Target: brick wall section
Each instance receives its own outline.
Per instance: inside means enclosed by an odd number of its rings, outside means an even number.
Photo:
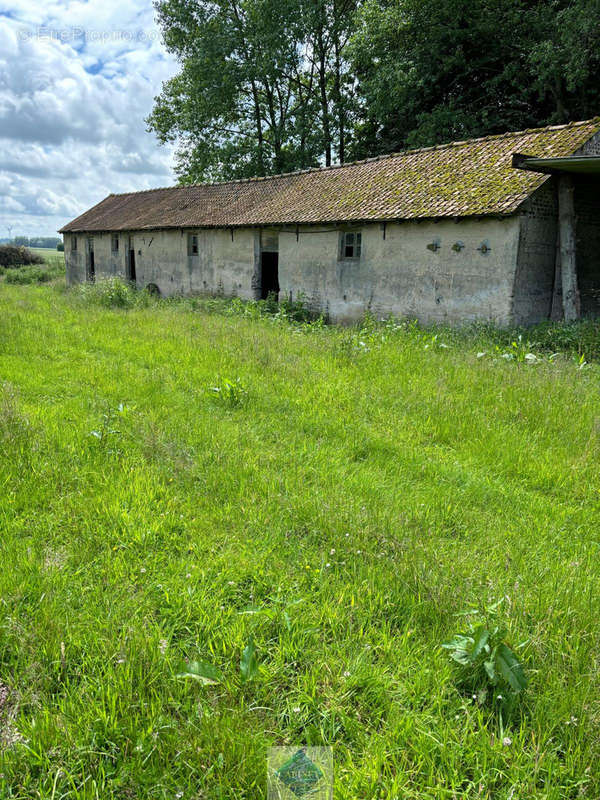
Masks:
[[[514,287],[512,316],[515,324],[533,324],[547,319],[550,315],[555,267],[558,211],[555,179],[550,179],[531,196],[522,207],[520,217],[520,236]]]
[[[575,209],[577,221],[576,237],[577,245],[577,269],[580,294],[582,315],[600,315],[600,179],[596,177],[582,177],[577,178],[575,185]]]
[[[556,286],[554,278],[556,257],[558,216],[557,178],[551,178],[524,203],[520,210],[520,239],[513,295],[512,315],[516,324],[532,324],[547,319],[550,315],[553,288],[560,308],[562,295],[560,277]],[[575,199],[577,250],[577,268],[581,302],[581,312],[583,316],[600,315],[600,178],[596,176],[575,176]],[[596,135],[579,150],[580,155],[600,155],[600,135]]]

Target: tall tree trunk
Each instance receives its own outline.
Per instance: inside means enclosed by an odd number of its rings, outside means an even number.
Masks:
[[[568,112],[565,105],[565,95],[564,82],[561,76],[556,75],[554,81],[553,95],[555,100],[556,110],[561,122],[568,122]]]
[[[263,176],[266,174],[264,153],[264,139],[262,123],[262,117],[260,109],[260,105],[258,91],[255,82],[252,80],[252,89],[254,105],[255,120],[257,135],[259,167],[260,175]]]
[[[256,82],[253,78],[251,81],[254,109],[258,149],[259,169],[262,176],[266,174],[264,147],[263,121],[260,106],[260,101],[258,89]],[[239,41],[244,53],[247,62],[250,62],[250,51],[245,37],[243,32],[244,30],[241,14],[236,2],[235,1],[230,5],[237,25],[237,30]]]
[[[324,136],[325,154],[326,166],[330,166],[332,161],[332,145],[329,112],[329,106],[327,92],[327,64],[323,34],[322,24],[319,24],[318,35],[317,33],[319,64],[319,94],[321,109],[323,136]]]
[[[339,38],[336,34],[335,47],[335,66],[334,87],[336,102],[336,106],[338,122],[338,131],[339,141],[338,150],[339,162],[343,164],[345,161],[345,111],[341,88],[341,59]]]
[[[270,120],[270,127],[273,138],[274,164],[276,174],[282,173],[283,164],[280,124],[275,109],[275,102],[272,89],[269,84],[265,81],[265,88]]]

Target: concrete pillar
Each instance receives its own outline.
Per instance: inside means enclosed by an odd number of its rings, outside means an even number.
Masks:
[[[580,310],[576,263],[576,228],[574,198],[574,184],[572,176],[567,174],[559,176],[558,193],[558,203],[560,242],[560,261],[562,285],[562,296],[565,321],[570,322],[579,318]]]

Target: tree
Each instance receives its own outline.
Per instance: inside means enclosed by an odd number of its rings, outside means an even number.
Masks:
[[[181,182],[265,175],[415,147],[590,117],[600,112],[600,0],[158,0],[157,11],[166,46],[179,60],[181,71],[163,86],[148,122],[161,141],[177,141],[177,170]]]
[[[349,123],[354,113],[353,82],[345,54],[352,30],[358,3],[354,0],[305,0],[303,15],[305,21],[306,59],[310,64],[312,74],[316,74],[316,85],[324,149],[325,165],[331,165],[334,148],[337,146],[338,161],[343,164],[346,159],[347,139],[349,135]]]
[[[585,119],[600,114],[600,0],[574,0],[570,2],[557,0],[540,4],[537,9],[536,26],[544,34],[532,43],[530,57],[531,73],[540,96],[547,99],[552,105],[552,121],[565,122],[574,119]]]
[[[149,119],[150,127],[156,131],[162,141],[179,141],[177,170],[183,183],[200,179],[246,177],[285,170],[297,146],[293,124],[301,94],[293,85],[299,70],[298,36],[300,8],[294,0],[199,0],[160,0],[157,8],[166,46],[181,62],[181,72],[165,84]],[[299,158],[310,164],[314,159],[308,134],[300,142],[305,151]]]
[[[358,79],[362,113],[357,132],[356,154],[365,155],[536,126],[592,116],[600,109],[599,71],[600,43],[600,0],[375,0],[367,0],[362,7],[356,32],[351,43],[351,62]]]
[[[343,161],[351,111],[351,82],[344,56],[356,0],[160,0],[156,6],[165,44],[181,63],[181,71],[164,85],[147,123],[163,142],[178,142],[176,168],[181,182],[272,174],[331,162],[334,148]]]

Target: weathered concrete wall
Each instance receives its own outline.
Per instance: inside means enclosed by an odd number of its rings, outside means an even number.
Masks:
[[[253,298],[252,282],[255,271],[255,232],[248,229],[234,231],[220,230],[198,230],[198,255],[188,255],[188,231],[164,231],[132,234],[135,244],[137,284],[142,287],[155,283],[162,295],[208,293],[221,294],[225,296],[237,296],[247,299]]]
[[[257,262],[256,245],[258,231],[248,229],[231,231],[218,229],[198,231],[198,255],[188,255],[188,231],[161,231],[120,233],[118,253],[112,252],[111,233],[93,234],[93,244],[96,279],[118,276],[126,278],[130,237],[135,254],[136,283],[141,289],[154,283],[162,295],[212,293],[251,299],[255,298]],[[69,284],[86,280],[89,264],[89,236],[78,235],[78,249],[75,254],[71,249],[71,234],[65,236],[65,254]]]
[[[519,237],[519,218],[500,219],[399,223],[363,225],[354,229],[362,233],[362,254],[359,260],[340,258],[340,228],[307,226],[279,231],[279,270],[280,296],[304,297],[311,308],[328,314],[333,321],[348,322],[359,319],[368,310],[377,316],[394,315],[416,318],[424,322],[459,322],[482,319],[504,324],[510,323],[512,295]],[[128,238],[131,234],[135,250],[137,286],[144,287],[154,283],[163,295],[209,293],[255,299],[260,286],[260,232],[250,229],[230,230],[198,230],[198,255],[188,255],[188,231],[162,231],[121,234],[118,253],[112,253],[110,233],[93,235],[96,278],[127,274]],[[88,238],[80,234],[77,254],[71,253],[69,235],[65,236],[69,283],[86,279]]]
[[[519,236],[518,218],[498,219],[427,222],[410,222],[387,224],[385,230],[377,223],[356,228],[362,232],[362,256],[359,261],[339,259],[339,231],[331,228],[316,229],[300,228],[298,238],[295,232],[281,232],[279,242],[279,279],[282,293],[296,297],[302,292],[312,308],[328,312],[333,321],[347,322],[359,319],[367,309],[377,316],[394,315],[415,318],[425,323],[442,322],[454,323],[480,319],[506,324],[510,321],[511,300]]]
[[[80,234],[77,238],[78,247],[77,251],[72,251],[72,242],[76,235],[68,233],[64,235],[66,276],[67,282],[70,285],[80,282],[86,281],[85,256],[84,246],[85,240]]]

